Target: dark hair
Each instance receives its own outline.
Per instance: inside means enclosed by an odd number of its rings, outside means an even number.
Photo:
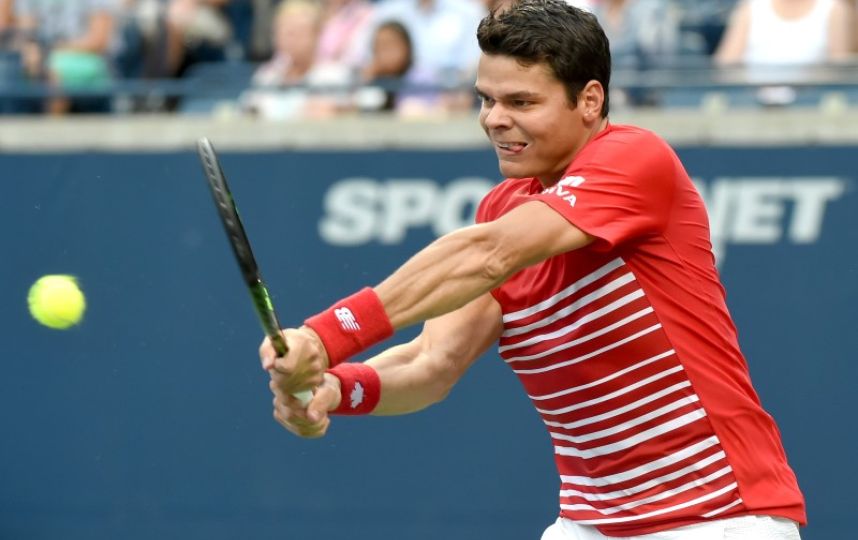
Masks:
[[[477,33],[480,48],[486,55],[503,55],[516,58],[522,65],[529,66],[539,63],[547,64],[557,79],[565,85],[568,98],[572,105],[577,105],[577,96],[591,79],[600,82],[606,91],[601,113],[605,118],[609,110],[608,88],[610,80],[611,60],[608,39],[594,15],[570,5],[563,0],[516,0],[507,8],[496,9],[481,21]]]

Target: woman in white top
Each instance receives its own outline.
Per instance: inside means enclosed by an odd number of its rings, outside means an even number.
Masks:
[[[850,7],[845,0],[744,0],[734,11],[714,58],[718,65],[742,64],[747,65],[799,65],[818,64],[845,59],[849,56],[853,37],[853,30]]]

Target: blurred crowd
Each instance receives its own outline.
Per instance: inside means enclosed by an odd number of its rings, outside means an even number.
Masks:
[[[122,83],[154,80],[199,83],[175,89],[218,87],[207,92],[162,91],[159,99],[142,99],[138,92],[124,110],[207,111],[227,104],[232,111],[275,119],[331,116],[345,113],[386,111],[405,116],[432,116],[475,108],[472,86],[479,54],[474,31],[482,17],[506,0],[0,0],[0,112],[53,114],[109,112],[117,109],[116,89]],[[610,40],[615,69],[649,70],[689,60],[720,66],[764,66],[828,64],[853,59],[858,48],[858,0],[566,0],[597,15]],[[41,92],[14,92],[9,88],[44,88]],[[631,95],[626,99],[646,101],[646,96]]]

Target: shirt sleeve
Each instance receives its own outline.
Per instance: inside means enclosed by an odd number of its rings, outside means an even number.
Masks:
[[[660,234],[667,224],[672,206],[678,173],[682,166],[668,145],[652,134],[616,137],[601,142],[597,150],[580,164],[575,164],[567,171],[567,175],[554,186],[533,197],[546,203],[577,227],[597,239],[592,248],[608,251],[618,245],[650,235]]]
[[[492,210],[492,202],[495,196],[496,188],[494,188],[485,195],[480,202],[477,207],[475,218],[475,223],[479,224],[488,222],[494,220],[494,213]]]

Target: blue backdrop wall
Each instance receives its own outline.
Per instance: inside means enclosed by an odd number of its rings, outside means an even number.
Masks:
[[[0,155],[0,239],[0,358],[0,539],[80,538],[175,539],[279,538],[424,539],[535,539],[555,517],[558,484],[553,469],[551,444],[514,377],[492,352],[475,365],[445,403],[409,417],[338,419],[326,439],[299,441],[272,421],[266,375],[260,370],[256,350],[261,336],[193,153]],[[858,196],[855,192],[857,148],[685,148],[678,150],[707,201],[729,301],[761,400],[779,422],[787,451],[808,500],[811,524],[802,534],[810,540],[850,537],[858,444],[854,426],[858,339]],[[393,151],[383,152],[228,153],[221,158],[284,324],[292,325],[354,289],[376,283],[434,236],[469,222],[478,198],[497,178],[496,162],[490,151]],[[26,291],[35,279],[50,272],[78,275],[90,301],[84,324],[64,333],[40,327],[26,313]]]

